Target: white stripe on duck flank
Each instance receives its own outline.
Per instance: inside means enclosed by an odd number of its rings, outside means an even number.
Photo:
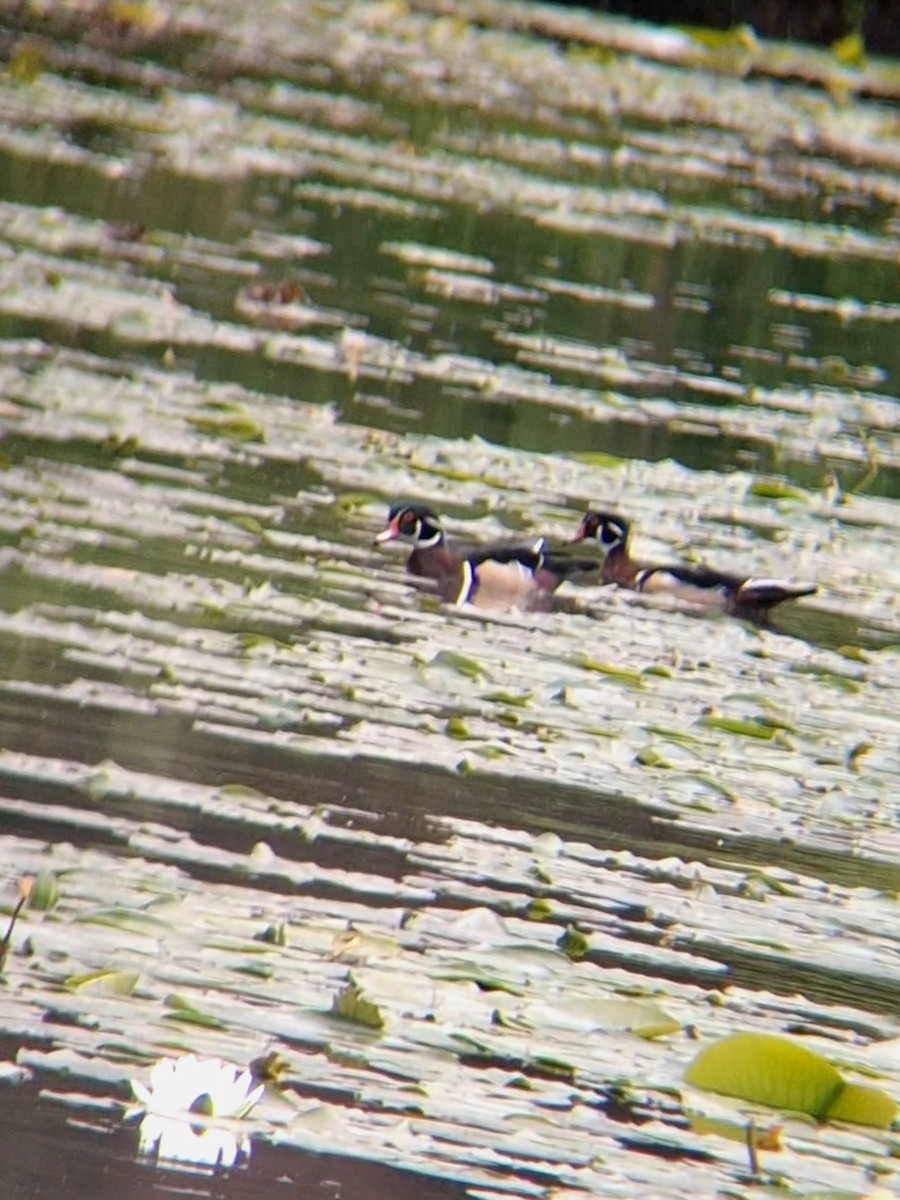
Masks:
[[[454,602],[457,607],[465,604],[470,600],[475,581],[475,574],[472,565],[468,560],[464,560],[461,565],[462,583],[458,594]]]
[[[781,591],[789,596],[795,594],[807,594],[818,589],[812,583],[794,583],[776,578],[760,578],[750,578],[742,582],[739,589],[739,593],[759,591]]]
[[[456,606],[468,603],[477,603],[476,597],[486,602],[507,603],[511,606],[527,597],[536,590],[535,572],[527,565],[515,559],[503,563],[486,558],[475,566],[466,559],[462,565],[463,582],[455,601]]]
[[[676,574],[660,568],[648,568],[638,572],[635,578],[635,589],[646,594],[665,594],[674,596],[686,602],[715,607],[724,607],[727,602],[728,588],[726,584],[706,585],[691,582],[680,577]]]

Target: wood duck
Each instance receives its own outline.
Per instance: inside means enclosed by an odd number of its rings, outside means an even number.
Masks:
[[[628,521],[616,514],[590,510],[584,516],[573,542],[594,540],[604,553],[602,582],[650,594],[668,594],[708,610],[751,619],[764,617],[773,607],[785,601],[813,594],[817,591],[816,585],[769,578],[746,578],[713,570],[703,566],[642,564],[634,561],[629,554],[630,528]]]
[[[548,550],[544,536],[520,545],[492,545],[465,551],[453,551],[448,546],[439,517],[425,505],[405,501],[390,508],[386,526],[374,538],[376,546],[398,539],[413,546],[405,567],[410,574],[435,581],[442,598],[457,605],[472,604],[481,608],[534,610],[552,608],[551,596],[564,580],[574,575],[599,571],[601,564],[596,558],[578,557],[564,547],[556,551]]]

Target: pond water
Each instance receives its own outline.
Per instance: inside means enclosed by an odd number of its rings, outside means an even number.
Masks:
[[[21,908],[0,982],[0,1098],[17,1153],[2,1155],[3,1196],[169,1194],[257,1197],[298,1185],[338,1196],[642,1196],[877,1195],[897,1184],[896,1133],[847,1124],[822,1126],[687,1087],[683,1072],[701,1045],[738,1030],[788,1034],[900,1100],[898,738],[900,623],[899,67],[735,38],[718,41],[533,5],[421,1],[97,6],[47,3],[9,8],[0,89],[0,907],[12,918],[23,876],[53,881],[50,901]],[[459,541],[572,536],[590,504],[631,516],[639,555],[817,582],[819,589],[760,628],[593,584],[565,584],[553,613],[488,612],[444,606],[403,572],[404,554],[371,543],[397,497],[431,503]],[[244,1065],[277,1054],[278,1078],[248,1118],[253,1154],[231,1173],[156,1165],[121,1114],[155,1058],[187,1050]],[[752,1176],[743,1137],[748,1117],[784,1128]]]

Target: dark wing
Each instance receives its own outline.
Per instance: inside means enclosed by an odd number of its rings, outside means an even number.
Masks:
[[[731,590],[738,589],[742,583],[742,578],[709,568],[702,565],[690,566],[683,564],[676,564],[652,568],[656,572],[664,572],[679,582],[689,586],[714,590]]]
[[[589,547],[585,547],[583,543],[575,543],[582,553],[566,548],[550,548],[543,553],[543,569],[561,581],[594,576],[596,582],[600,582],[605,556],[601,553],[591,555]]]
[[[742,583],[740,578],[702,567],[691,567],[679,564],[644,567],[636,572],[633,586],[639,591],[650,594],[667,594],[688,603],[723,611],[728,607],[731,598]]]
[[[701,566],[695,567],[677,564],[672,565],[647,567],[639,571],[635,578],[635,585],[639,591],[650,593],[666,593],[695,604],[708,605],[736,614],[767,610],[784,601],[816,593],[816,585],[766,578],[743,578]]]
[[[484,563],[491,562],[506,566],[518,565],[533,573],[541,566],[544,556],[542,547],[543,539],[536,539],[534,542],[517,546],[513,545],[500,545],[481,547],[466,555],[466,560],[475,568]]]
[[[475,567],[488,561],[503,565],[517,565],[533,573],[542,570],[557,577],[561,581],[575,576],[601,572],[605,556],[601,553],[592,553],[591,548],[582,544],[548,546],[546,538],[541,537],[520,545],[500,545],[481,547],[466,556],[468,561]]]

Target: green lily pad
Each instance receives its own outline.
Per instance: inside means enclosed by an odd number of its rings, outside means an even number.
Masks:
[[[584,957],[589,948],[589,940],[585,935],[570,925],[557,941],[557,946],[571,961],[576,961]]]
[[[685,773],[687,777],[692,779],[706,787],[728,801],[734,803],[738,798],[735,792],[726,785],[707,772],[699,771],[689,771]]]
[[[776,1108],[805,1114],[819,1121],[840,1120],[887,1129],[897,1114],[897,1105],[887,1094],[874,1088],[848,1083],[828,1060],[796,1042],[770,1034],[738,1033],[717,1041],[700,1052],[685,1071],[685,1080],[693,1086]]]
[[[475,659],[457,652],[449,650],[441,650],[426,663],[427,667],[441,667],[448,668],[467,678],[489,677],[489,673],[483,665]]]
[[[717,729],[743,737],[755,738],[761,740],[773,740],[777,730],[775,726],[765,722],[761,719],[748,719],[734,718],[716,714],[705,714],[698,723],[707,728]]]
[[[602,452],[576,452],[569,455],[572,460],[599,469],[612,469],[622,466],[624,460],[620,457]]]
[[[756,479],[748,486],[748,495],[769,499],[784,499],[805,500],[806,496],[803,492],[778,480],[766,479]]]
[[[638,750],[635,756],[635,761],[638,765],[652,767],[667,768],[671,765],[655,750],[649,745]]]
[[[148,936],[158,936],[171,930],[171,924],[142,910],[115,907],[92,910],[77,918],[82,923],[101,925]]]
[[[69,976],[64,982],[64,986],[69,990],[76,992],[88,992],[109,995],[127,996],[132,993],[139,979],[139,973],[116,970],[99,970],[85,974]]]
[[[515,707],[524,707],[530,704],[532,699],[531,695],[527,692],[517,693],[502,690],[489,693],[484,697],[485,700]]]
[[[196,415],[187,417],[187,422],[200,432],[222,436],[233,442],[263,442],[265,438],[261,425],[249,416],[239,413],[214,416]]]
[[[227,1028],[226,1023],[219,1019],[196,1008],[190,1001],[176,994],[169,994],[165,1002],[170,1011],[166,1012],[163,1019],[213,1029],[222,1029]]]
[[[601,674],[638,688],[643,687],[644,677],[642,672],[635,670],[621,667],[594,659],[586,655],[577,655],[574,660],[575,665],[589,671]]]
[[[383,1029],[385,1022],[384,1016],[378,1006],[366,997],[357,983],[351,978],[345,986],[333,999],[331,1010],[332,1015],[374,1029]]]
[[[865,65],[865,48],[862,36],[858,30],[854,30],[831,44],[831,51],[837,61],[842,67],[861,68]]]

